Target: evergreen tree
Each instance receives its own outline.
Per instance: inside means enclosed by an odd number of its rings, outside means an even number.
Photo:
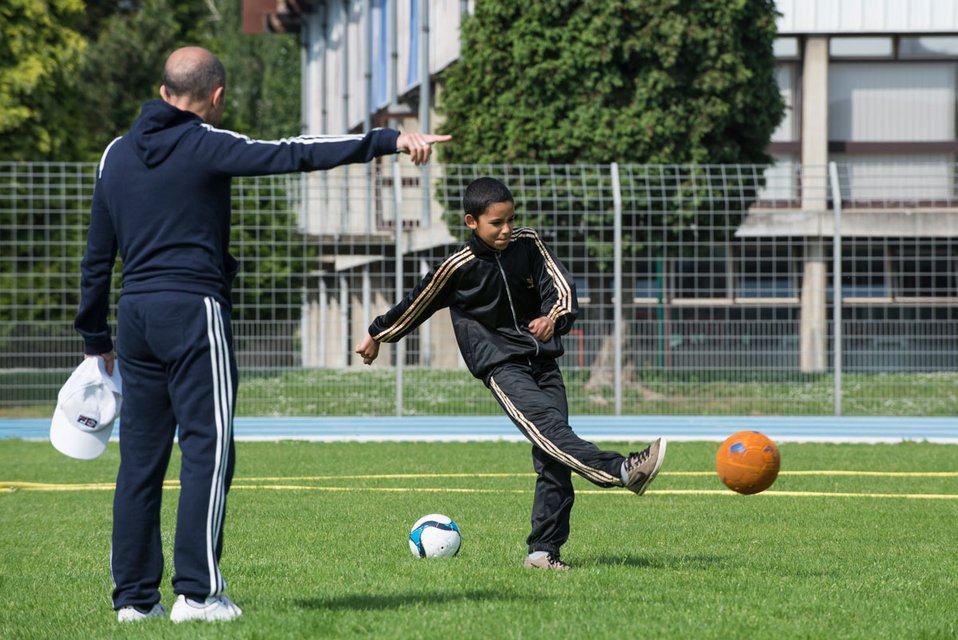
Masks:
[[[611,161],[658,164],[709,163],[768,163],[765,148],[785,109],[774,76],[775,9],[773,0],[633,0],[528,2],[523,0],[493,0],[476,3],[476,12],[462,23],[462,51],[459,60],[445,72],[441,111],[445,118],[443,131],[456,136],[456,144],[442,146],[442,160],[453,163],[606,163]]]
[[[776,33],[774,0],[554,0],[550,2],[486,0],[461,25],[461,57],[443,75],[440,113],[446,118],[440,131],[454,135],[456,143],[439,149],[453,184],[464,185],[481,173],[500,174],[515,191],[522,224],[558,230],[552,241],[575,249],[591,291],[599,319],[610,319],[613,215],[608,163],[619,162],[623,195],[624,291],[634,291],[636,273],[655,274],[668,257],[690,256],[688,246],[705,252],[737,227],[761,185],[750,172],[711,172],[705,164],[770,163],[766,148],[785,108],[776,81],[772,44]],[[610,380],[594,372],[608,372],[613,340],[604,339],[591,381],[600,387]],[[445,202],[450,229],[460,230],[459,190],[438,194]]]

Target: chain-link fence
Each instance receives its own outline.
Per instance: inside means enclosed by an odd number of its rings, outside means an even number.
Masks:
[[[371,321],[463,241],[461,194],[474,177],[492,174],[514,190],[519,225],[535,227],[575,277],[581,310],[562,359],[572,414],[760,414],[947,415],[955,413],[958,384],[958,202],[955,165],[845,164],[831,167],[771,166],[440,166],[420,168],[389,158],[373,163],[311,174],[234,180],[232,249],[242,268],[233,292],[236,349],[241,370],[237,415],[462,415],[500,412],[481,383],[470,377],[459,357],[447,312],[440,312],[399,345],[384,345],[378,362],[366,368],[352,351]],[[48,415],[59,387],[79,358],[83,347],[72,329],[95,165],[0,163],[0,416]],[[118,265],[113,295],[121,288]]]

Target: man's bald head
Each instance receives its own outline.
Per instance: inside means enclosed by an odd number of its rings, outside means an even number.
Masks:
[[[208,100],[217,87],[225,87],[226,79],[225,69],[217,57],[208,50],[198,47],[185,47],[176,50],[167,58],[163,73],[163,84],[171,97],[183,98],[196,102]]]

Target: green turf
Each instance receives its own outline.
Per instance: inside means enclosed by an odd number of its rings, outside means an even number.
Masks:
[[[623,413],[627,415],[831,415],[834,411],[834,378],[830,375],[767,370],[745,371],[720,371],[649,370],[631,373],[623,388]],[[236,416],[395,415],[395,371],[387,367],[348,369],[241,370]],[[843,375],[842,411],[847,416],[951,416],[958,401],[958,372],[906,373]],[[466,371],[410,367],[404,370],[403,406],[405,415],[498,415],[502,412],[487,389]],[[52,413],[58,389],[69,374],[68,370],[0,372],[0,418],[47,417]],[[616,412],[612,387],[588,388],[590,370],[567,368],[563,371],[572,415],[610,415]]]
[[[562,574],[521,569],[533,482],[528,446],[515,443],[238,443],[238,469],[230,496],[223,570],[244,617],[233,623],[173,625],[164,620],[120,628],[110,608],[109,543],[111,490],[0,490],[0,638],[544,638],[952,638],[958,636],[958,555],[955,542],[958,502],[956,446],[921,443],[890,445],[782,444],[783,473],[769,492],[748,498],[730,493],[711,474],[716,443],[670,443],[664,470],[644,498],[619,490],[600,491],[580,480],[571,536],[562,556],[575,568]],[[96,462],[64,459],[47,444],[0,440],[0,488],[28,482],[64,484],[111,483],[119,459],[115,444]],[[421,561],[409,554],[405,535],[416,518],[434,511],[455,517],[465,537],[461,555],[451,560]],[[165,493],[163,533],[169,569],[176,487]],[[794,471],[877,471],[887,475],[798,474]],[[458,473],[453,477],[355,477],[369,475]],[[949,472],[941,476],[893,475],[888,473]],[[164,603],[173,601],[167,576],[163,585]],[[609,445],[623,451],[637,444]],[[169,477],[176,478],[176,456]]]

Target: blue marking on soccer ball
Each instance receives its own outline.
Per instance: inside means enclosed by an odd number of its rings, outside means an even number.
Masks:
[[[409,535],[409,544],[411,552],[421,558],[427,558],[448,557],[457,555],[461,545],[461,534],[457,524],[451,519],[441,514],[431,514],[422,518],[415,523]]]
[[[729,450],[731,453],[738,454],[744,453],[747,450],[744,444],[739,442],[734,444],[730,446]]]

